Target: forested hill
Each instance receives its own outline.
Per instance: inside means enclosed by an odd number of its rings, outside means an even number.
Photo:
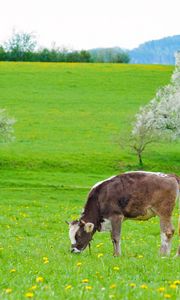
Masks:
[[[139,47],[129,51],[130,61],[131,63],[154,64],[174,65],[175,64],[175,60],[174,53],[178,50],[180,50],[180,35],[175,35],[175,36],[163,38],[162,39],[150,41],[142,44]]]
[[[89,50],[92,58],[96,61],[109,62],[111,58],[119,54],[119,53],[125,55],[125,54],[129,56],[129,63],[146,64],[154,64],[175,65],[175,59],[174,55],[176,51],[180,50],[180,35],[174,35],[176,36],[166,37],[158,40],[154,40],[146,42],[142,44],[138,47],[131,50],[123,49],[119,47],[105,48],[98,48]]]

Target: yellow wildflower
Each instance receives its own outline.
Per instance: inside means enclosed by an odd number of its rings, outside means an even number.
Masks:
[[[99,244],[95,246],[98,248],[102,247],[103,243],[99,243]]]
[[[131,286],[129,287],[135,288],[137,286],[135,285],[137,284],[133,283],[128,284]]]
[[[85,289],[88,290],[92,290],[92,286],[86,286]]]
[[[88,283],[90,281],[88,279],[84,279],[83,278],[82,283]]]
[[[140,286],[142,289],[147,289],[149,287],[145,284],[144,284]]]
[[[46,264],[50,262],[49,261],[48,257],[43,257],[43,261],[45,265]]]
[[[174,284],[172,284],[171,283],[170,288],[175,289],[178,287]]]
[[[170,294],[164,294],[164,297],[168,299],[172,297],[171,296]]]
[[[77,267],[80,267],[82,264],[82,262],[77,262],[76,266],[77,264]]]
[[[33,298],[34,294],[31,292],[27,292],[25,295],[25,297],[29,298]]]
[[[6,288],[5,291],[6,294],[8,294],[12,293],[12,289],[10,288]]]
[[[103,253],[99,253],[97,256],[98,258],[103,257]]]
[[[36,282],[38,283],[42,283],[44,280],[44,278],[40,276],[36,278]]]
[[[112,268],[114,269],[112,270],[118,271],[120,268],[118,266],[116,266]]]
[[[43,257],[43,260],[48,260],[48,257]]]
[[[64,288],[67,290],[71,289],[72,287],[72,285],[68,285]]]
[[[160,287],[156,290],[160,292],[164,292],[165,291],[165,287]]]
[[[176,280],[175,279],[174,284],[179,285],[180,285],[180,280]]]
[[[15,273],[16,271],[15,267],[14,269],[12,269],[11,268],[10,273]]]
[[[37,287],[37,285],[34,285],[30,288],[28,289],[31,291],[32,291],[36,289]]]
[[[112,289],[116,288],[116,284],[111,284],[113,285],[110,285],[111,290]]]
[[[143,258],[143,255],[138,255],[138,258]]]

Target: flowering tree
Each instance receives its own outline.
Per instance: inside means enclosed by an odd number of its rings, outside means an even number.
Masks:
[[[17,32],[13,31],[13,34],[5,44],[5,48],[7,51],[18,52],[33,52],[37,44],[35,36],[33,33]]]
[[[15,120],[14,119],[10,119],[7,114],[5,109],[0,109],[0,142],[5,142],[12,141],[14,138],[13,132],[14,132],[13,126],[15,122]]]
[[[160,139],[164,139],[175,140],[180,138],[180,65],[177,65],[172,76],[170,84],[164,87],[159,89],[154,98],[150,102],[150,103],[140,109],[139,113],[136,116],[136,121],[131,132],[130,145],[137,155],[139,160],[139,164],[142,165],[143,163],[142,158],[142,154],[148,144],[158,141]],[[180,53],[176,54],[180,56]]]

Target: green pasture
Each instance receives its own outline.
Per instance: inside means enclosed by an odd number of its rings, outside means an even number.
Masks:
[[[88,249],[79,255],[70,254],[69,248],[68,227],[64,220],[76,219],[80,214],[91,186],[98,181],[127,170],[138,169],[137,160],[133,153],[119,145],[122,137],[128,134],[135,115],[139,108],[153,98],[157,89],[169,82],[173,70],[171,66],[103,64],[25,63],[2,63],[0,65],[0,108],[6,108],[10,116],[16,118],[15,132],[16,140],[9,144],[0,144],[0,299],[12,299],[18,300],[31,298],[40,300],[49,299],[81,299],[85,300],[128,299],[180,299],[180,277],[179,260],[173,258],[178,246],[177,230],[173,240],[171,257],[161,259],[158,254],[160,242],[159,220],[155,217],[147,222],[126,221],[123,225],[122,236],[122,257],[116,259],[112,255],[112,244],[108,233],[99,233],[95,234],[90,253]],[[168,144],[161,142],[148,148],[144,155],[144,169],[152,171],[173,172],[180,175],[180,143]],[[177,229],[178,211],[176,206],[173,217],[173,223]]]

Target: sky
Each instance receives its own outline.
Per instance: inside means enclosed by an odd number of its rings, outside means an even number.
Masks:
[[[89,49],[99,47],[114,47],[116,46],[127,49],[131,49],[147,41],[180,34],[180,0],[85,0],[0,0],[0,45],[9,39],[13,31],[31,33],[35,34],[39,45],[43,47],[51,47],[54,43],[60,47],[65,47],[78,50],[83,49]]]

